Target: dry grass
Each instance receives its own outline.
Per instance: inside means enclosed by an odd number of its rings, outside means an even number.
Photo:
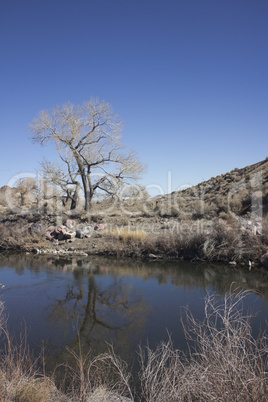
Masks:
[[[0,365],[0,393],[2,400],[7,401],[40,402],[49,400],[54,401],[64,401],[59,396],[60,394],[52,380],[37,368],[38,360],[33,358],[29,350],[27,343],[26,333],[23,333],[19,342],[17,343],[11,338],[6,328],[5,318],[3,312],[3,303],[0,301],[0,323],[1,341],[3,346],[3,350],[1,350]]]
[[[187,260],[230,261],[242,262],[247,263],[249,260],[254,261],[258,261],[265,252],[267,245],[267,235],[257,236],[248,232],[244,233],[238,225],[229,225],[223,221],[221,222],[217,220],[208,225],[208,230],[205,226],[199,225],[192,221],[188,221],[182,231],[179,225],[175,231],[171,228],[158,233],[155,235],[147,235],[140,248],[140,254],[145,256],[152,253],[160,256],[176,258],[183,258]]]
[[[43,248],[47,248],[48,246],[44,236],[46,229],[47,222],[44,224],[40,222],[40,216],[30,216],[24,217],[16,215],[7,215],[7,217],[4,221],[0,222],[0,249],[23,250],[30,250],[34,247]]]
[[[216,221],[213,226],[211,234],[206,237],[202,250],[204,259],[212,261],[234,261],[239,262],[258,261],[265,252],[266,245],[261,236],[257,236],[249,232],[243,232],[238,225],[229,225],[224,222]]]
[[[262,334],[256,339],[252,337],[251,317],[243,314],[243,301],[249,292],[241,292],[235,295],[229,291],[221,305],[215,296],[208,296],[205,303],[205,318],[201,323],[195,319],[189,310],[185,309],[183,324],[185,335],[189,343],[189,351],[187,355],[174,348],[172,340],[160,344],[154,351],[148,347],[140,350],[140,372],[134,388],[132,375],[127,366],[114,352],[112,346],[109,352],[93,358],[69,351],[74,363],[65,367],[65,375],[61,376],[61,386],[57,389],[54,379],[39,371],[27,348],[25,336],[17,347],[13,345],[6,330],[2,304],[0,304],[0,316],[2,336],[6,341],[6,349],[2,352],[0,362],[0,395],[5,402],[17,401],[32,402],[48,401],[67,402],[142,401],[146,402],[179,401],[266,401],[268,392],[268,344],[266,334]]]
[[[108,229],[97,233],[104,238],[99,252],[120,256],[148,257],[149,254],[153,254],[160,258],[183,258],[187,260],[232,261],[247,263],[249,260],[257,262],[261,260],[262,255],[266,253],[268,242],[268,217],[263,216],[263,235],[255,235],[248,231],[242,230],[240,224],[234,218],[209,220],[188,220],[180,221],[173,218],[160,221],[144,218],[134,221],[126,221],[125,224],[116,220],[113,224],[108,220]],[[36,247],[41,249],[51,247],[51,243],[48,244],[42,231],[36,229],[49,227],[47,223],[34,223],[27,218],[13,217],[14,221],[0,222],[0,249],[32,250]],[[31,231],[31,227],[36,227],[35,231]],[[98,253],[98,249],[94,248],[94,253]]]
[[[267,337],[263,334],[256,341],[253,337],[250,322],[250,318],[243,315],[242,302],[247,293],[240,293],[234,297],[230,292],[226,296],[223,305],[218,305],[213,295],[207,298],[205,306],[205,318],[203,322],[197,322],[190,312],[186,310],[186,321],[184,327],[186,338],[194,342],[194,347],[189,347],[189,356],[182,355],[179,351],[174,349],[171,339],[168,343],[162,343],[154,352],[148,347],[146,351],[141,351],[141,371],[140,378],[142,385],[142,400],[147,401],[162,402],[163,400],[171,402],[184,401],[266,401],[268,392],[268,366],[267,362],[268,350]]]
[[[138,242],[142,242],[147,238],[148,234],[143,230],[130,228],[129,226],[125,227],[121,227],[117,227],[108,229],[104,231],[104,235],[105,234],[112,237],[113,238],[117,238],[124,242],[132,242],[130,241]]]
[[[78,356],[73,351],[69,350],[69,353],[73,358],[74,363],[72,367],[67,365],[64,367],[65,375],[57,381],[57,371],[52,375],[48,376],[41,367],[45,367],[45,362],[43,354],[37,359],[34,359],[31,354],[27,345],[26,333],[22,335],[19,343],[15,343],[11,338],[6,328],[3,303],[0,301],[0,324],[1,342],[2,348],[0,356],[0,400],[7,402],[85,402],[96,401],[103,402],[108,400],[112,402],[125,401],[130,400],[122,395],[131,392],[128,381],[131,374],[126,371],[127,365],[116,356],[111,347],[111,352],[91,359],[89,355],[83,357],[81,352]],[[60,373],[62,376],[62,369]]]
[[[223,262],[235,261],[238,263],[248,263],[248,261],[260,261],[261,257],[266,251],[268,242],[266,226],[264,226],[263,235],[256,236],[248,231],[242,231],[237,222],[227,222],[222,220],[208,221],[199,220],[201,221],[186,221],[180,222],[168,221],[163,225],[159,225],[155,231],[153,222],[149,225],[144,223],[145,230],[142,229],[143,223],[137,224],[136,229],[134,225],[110,227],[101,233],[105,242],[105,250],[109,253],[119,256],[133,256],[145,258],[153,254],[159,258],[171,258],[175,259],[182,258],[188,260],[225,261]]]
[[[131,373],[128,370],[127,364],[120,359],[114,352],[111,346],[109,353],[102,354],[94,358],[90,357],[90,353],[85,356],[81,352],[78,354],[71,350],[69,352],[73,359],[73,365],[65,365],[65,391],[72,401],[93,401],[97,400],[104,401],[108,400],[111,401],[115,400],[116,401],[134,400],[130,384]],[[100,399],[102,395],[104,399]]]

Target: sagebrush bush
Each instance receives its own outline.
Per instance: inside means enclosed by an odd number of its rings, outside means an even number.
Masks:
[[[32,246],[34,243],[38,243],[43,237],[43,232],[41,235],[30,230],[30,225],[24,225],[23,226],[17,225],[11,225],[8,223],[0,223],[0,249],[25,249],[28,245]]]

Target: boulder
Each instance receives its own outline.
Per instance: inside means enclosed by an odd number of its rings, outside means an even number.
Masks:
[[[68,219],[65,224],[65,226],[69,229],[73,229],[73,221],[70,219]]]
[[[59,233],[65,234],[67,230],[67,227],[65,225],[62,225],[58,226],[58,227],[54,229],[55,234],[57,235],[61,234]]]
[[[83,238],[83,236],[82,229],[77,229],[76,232],[76,237],[79,238]]]
[[[61,241],[65,240],[72,239],[76,236],[76,231],[72,230],[68,228],[64,225],[60,225],[62,226],[59,226],[52,231],[50,231],[48,230],[45,235],[47,240],[57,240]]]
[[[57,239],[61,241],[62,240],[64,240],[66,232],[65,233],[61,232],[60,231],[57,235]]]
[[[46,239],[49,240],[53,240],[55,238],[54,235],[54,231],[50,231],[48,230],[45,235]]]
[[[90,226],[86,226],[84,227],[76,230],[76,237],[81,238],[81,239],[85,237],[87,238],[91,236],[93,232],[93,228]]]
[[[73,239],[76,235],[76,231],[69,230],[64,234],[64,238],[67,239]]]

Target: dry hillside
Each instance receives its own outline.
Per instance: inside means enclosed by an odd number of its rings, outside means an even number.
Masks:
[[[227,214],[234,214],[239,216],[249,214],[259,217],[263,214],[267,214],[268,210],[268,158],[264,160],[241,169],[235,169],[229,172],[210,179],[190,188],[157,198],[157,202],[161,215],[171,215],[183,219],[204,217],[208,219],[218,216],[225,218]]]

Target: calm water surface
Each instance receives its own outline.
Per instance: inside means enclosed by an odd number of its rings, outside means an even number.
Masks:
[[[137,345],[149,343],[152,348],[171,334],[176,347],[184,349],[186,345],[180,321],[183,306],[188,306],[196,318],[203,319],[204,298],[207,293],[216,292],[221,299],[228,290],[233,282],[232,289],[253,289],[256,293],[246,298],[245,309],[258,313],[254,323],[254,330],[256,334],[268,318],[268,272],[251,271],[220,265],[198,264],[182,262],[141,262],[92,257],[83,260],[75,259],[66,260],[42,256],[14,255],[1,254],[0,259],[0,283],[5,285],[0,295],[5,305],[5,311],[8,316],[8,329],[18,337],[21,331],[27,328],[28,342],[35,353],[39,353],[41,347],[45,344],[48,368],[52,368],[57,364],[66,359],[66,347],[79,351],[79,341],[85,353],[90,349],[94,355],[107,350],[107,342],[113,344],[116,352],[124,359],[131,363],[136,355]]]

